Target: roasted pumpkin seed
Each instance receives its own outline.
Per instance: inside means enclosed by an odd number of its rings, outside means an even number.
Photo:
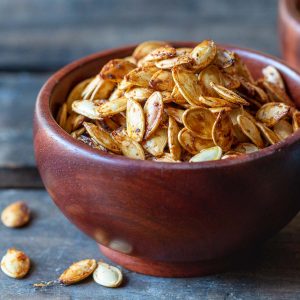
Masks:
[[[130,98],[139,102],[145,102],[151,95],[154,91],[153,90],[149,88],[139,87],[134,87],[129,90],[124,94],[126,98],[130,99]]]
[[[94,141],[98,144],[111,151],[115,153],[119,153],[121,152],[119,147],[115,141],[112,138],[108,132],[96,125],[92,123],[86,122],[83,123],[83,124],[86,130]]]
[[[127,104],[126,118],[127,126],[127,133],[130,138],[137,142],[143,141],[142,140],[144,135],[145,129],[145,119],[143,109],[141,105],[136,101],[132,99],[128,99]]]
[[[246,154],[255,152],[259,150],[259,148],[255,145],[251,143],[241,143],[237,145],[234,150],[241,153],[246,153]]]
[[[127,104],[127,100],[129,100],[125,97],[121,97],[104,103],[97,108],[97,111],[101,118],[110,117],[126,110]]]
[[[180,130],[178,125],[174,118],[170,117],[169,117],[168,136],[168,146],[173,159],[176,160],[180,160],[181,154],[181,148],[180,144],[178,140],[178,135]]]
[[[123,280],[123,276],[121,271],[116,267],[112,266],[100,261],[101,262],[98,262],[97,266],[93,274],[93,278],[95,282],[101,285],[106,287],[115,288],[121,285]]]
[[[168,141],[168,130],[165,128],[159,127],[152,136],[145,141],[144,140],[143,145],[144,149],[152,155],[156,157],[161,156],[163,153]]]
[[[166,46],[167,44],[166,42],[162,41],[147,41],[138,45],[135,49],[132,55],[137,61],[143,58],[154,50],[160,47]]]
[[[206,108],[198,107],[194,107],[189,109],[184,112],[182,117],[183,123],[187,129],[191,130],[194,134],[202,138],[203,139],[212,139],[212,129],[216,119],[215,115]]]
[[[82,94],[85,88],[93,79],[94,78],[89,78],[80,82],[72,89],[67,98],[67,102],[66,100],[68,112],[71,113],[72,111],[72,104],[75,100],[79,100],[83,99]]]
[[[188,129],[186,128],[182,128],[184,129],[181,129],[178,135],[178,139],[182,147],[187,151],[192,154],[196,154],[203,149],[208,148],[214,146],[214,144],[212,140],[210,140],[204,139],[198,136]]]
[[[166,107],[165,110],[168,115],[176,120],[177,122],[182,124],[183,123],[182,118],[184,111],[184,110],[176,108],[169,106],[170,107]]]
[[[145,138],[146,139],[147,139],[155,132],[159,125],[162,120],[164,105],[163,106],[163,101],[161,93],[157,92],[154,92],[148,99],[145,104],[144,109],[146,123]]]
[[[29,222],[30,218],[30,211],[27,205],[24,201],[18,201],[9,205],[2,211],[1,216],[1,220],[3,224],[7,227],[12,227],[14,228],[23,226]]]
[[[285,90],[285,88],[283,80],[280,74],[277,69],[272,66],[268,66],[262,69],[262,74],[264,75],[264,79],[268,82],[273,84],[279,87],[283,90]]]
[[[256,122],[258,123],[256,123],[258,127],[261,131],[261,132],[267,141],[272,145],[277,143],[281,140],[280,139],[275,132],[270,129],[262,123]]]
[[[233,143],[234,139],[234,135],[231,121],[229,116],[223,109],[218,115],[218,116],[213,126],[212,131],[212,137],[215,144],[216,145],[220,147],[224,152],[228,151]]]
[[[249,103],[238,95],[238,94],[220,85],[213,83],[215,82],[210,82],[210,86],[224,99],[235,104],[244,105],[249,105]]]
[[[136,65],[132,63],[127,60],[121,59],[113,59],[108,62],[108,63],[104,65],[100,73],[100,76],[104,79],[109,80],[113,82],[121,82],[125,75],[129,73],[132,70],[136,68]]]
[[[263,122],[266,126],[271,127],[275,125],[279,120],[285,117],[289,113],[290,107],[283,103],[277,103],[271,102],[273,103],[268,103],[264,105],[258,110],[256,114],[256,118],[261,122]]]
[[[101,116],[99,112],[98,111],[98,107],[92,101],[86,100],[77,100],[79,101],[74,101],[72,104],[72,110],[77,113],[86,117],[90,119],[95,119],[93,120],[101,119]]]
[[[242,131],[257,147],[261,148],[265,145],[264,144],[259,131],[255,124],[251,119],[244,115],[239,115],[237,118],[238,125],[239,125]]]
[[[215,43],[211,40],[204,40],[193,49],[191,53],[191,57],[194,59],[196,66],[196,70],[202,69],[209,65],[214,59],[217,53],[217,47]]]
[[[144,61],[157,61],[166,59],[174,57],[176,54],[176,49],[170,46],[162,46],[164,47],[160,47],[153,50],[144,58]]]
[[[62,284],[69,285],[74,284],[85,279],[93,273],[97,266],[96,260],[92,259],[86,259],[74,263],[70,266],[60,275],[59,280]]]
[[[28,256],[23,252],[14,248],[9,248],[7,252],[3,257],[1,261],[1,270],[8,276],[14,278],[18,278],[16,279],[22,278],[29,272],[30,266],[30,260]]]
[[[172,69],[173,67],[182,65],[183,66],[189,66],[192,62],[193,61],[192,58],[186,55],[182,55],[176,57],[155,62],[155,66],[160,69]]]
[[[195,163],[196,162],[200,162],[209,161],[218,160],[221,158],[222,154],[222,149],[218,146],[214,146],[216,147],[207,148],[202,150],[197,154],[191,158],[189,162]]]
[[[286,120],[282,119],[283,120],[280,120],[275,124],[273,129],[274,131],[281,140],[285,139],[293,133],[293,128],[291,124]]]
[[[294,132],[298,131],[298,130],[300,127],[300,113],[299,111],[295,111],[294,113],[293,111],[292,118],[292,122],[293,130]]]
[[[173,79],[177,87],[181,94],[185,99],[186,101],[192,105],[196,105],[199,104],[200,88],[198,84],[196,75],[192,72],[186,69],[181,66],[175,66],[172,70]]]
[[[154,89],[154,90],[163,91],[167,91],[172,92],[174,87],[174,83],[172,75],[173,74],[169,71],[164,70],[160,70],[153,74],[153,75],[151,78],[149,83],[150,87]]]

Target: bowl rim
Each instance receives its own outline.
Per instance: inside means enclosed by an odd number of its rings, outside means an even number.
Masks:
[[[70,73],[80,68],[84,65],[102,57],[111,56],[116,53],[129,51],[137,46],[137,44],[131,44],[94,53],[74,61],[66,65],[50,76],[39,91],[35,107],[35,127],[40,126],[37,122],[41,122],[43,126],[48,132],[51,137],[67,147],[72,147],[77,152],[94,160],[104,163],[127,167],[126,166],[142,168],[173,170],[210,169],[220,168],[244,164],[254,161],[266,158],[300,141],[300,130],[294,133],[284,140],[255,152],[237,157],[233,159],[222,159],[214,161],[198,162],[194,163],[186,162],[176,163],[151,161],[147,160],[136,160],[120,155],[107,153],[89,146],[75,139],[59,126],[54,118],[50,109],[50,101],[52,93],[59,85],[60,81]],[[275,65],[279,66],[287,71],[300,79],[300,75],[296,70],[289,66],[282,60],[276,57],[254,50],[242,47],[224,44],[218,44],[218,46],[240,53],[247,53],[248,56],[259,57]],[[185,47],[194,46],[198,43],[189,41],[167,41],[176,47]]]

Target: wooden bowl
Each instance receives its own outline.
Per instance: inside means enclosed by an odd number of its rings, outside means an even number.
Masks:
[[[45,186],[51,197],[67,218],[79,228],[98,242],[103,253],[113,261],[131,270],[151,275],[171,277],[193,276],[222,271],[232,266],[238,257],[244,258],[245,253],[278,231],[292,219],[300,208],[300,191],[299,187],[300,169],[300,131],[279,143],[252,154],[235,159],[201,163],[161,163],[133,160],[124,157],[100,152],[74,139],[58,126],[53,117],[59,103],[63,102],[71,88],[81,80],[97,73],[103,64],[114,57],[124,57],[132,53],[134,46],[129,46],[98,53],[79,60],[61,69],[51,77],[42,88],[37,98],[34,122],[34,145],[37,164]],[[270,64],[278,68],[284,77],[290,95],[300,104],[300,75],[277,59],[254,51],[224,46],[228,49],[235,51],[244,59],[255,77],[260,76],[262,67]],[[194,46],[194,43],[174,42],[175,47]]]
[[[278,14],[279,24],[279,32],[280,40],[281,44],[282,54],[284,58],[290,65],[299,70],[300,70],[300,0],[279,0],[279,10]]]

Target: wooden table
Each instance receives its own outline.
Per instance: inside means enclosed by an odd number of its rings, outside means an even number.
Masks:
[[[118,289],[108,289],[97,285],[91,280],[87,280],[81,284],[68,287],[57,285],[48,288],[36,289],[31,285],[42,280],[54,280],[71,262],[88,257],[102,258],[95,243],[70,224],[54,205],[44,189],[35,166],[32,148],[32,116],[36,94],[43,83],[52,71],[69,62],[84,55],[103,49],[150,39],[200,40],[208,37],[220,42],[224,42],[261,50],[279,56],[276,32],[276,1],[272,0],[241,1],[237,0],[221,1],[217,0],[157,1],[136,0],[84,1],[77,0],[67,1],[54,0],[50,1],[30,0],[0,0],[0,7],[0,178],[0,210],[8,204],[18,199],[25,199],[33,211],[33,219],[29,226],[22,229],[8,229],[0,224],[0,256],[10,247],[16,247],[24,250],[32,258],[33,266],[29,275],[24,280],[12,280],[0,272],[0,299],[185,299],[300,299],[300,216],[296,217],[291,224],[263,246],[255,261],[237,270],[222,274],[200,278],[184,279],[164,279],[140,275],[124,270],[126,281],[123,287]]]

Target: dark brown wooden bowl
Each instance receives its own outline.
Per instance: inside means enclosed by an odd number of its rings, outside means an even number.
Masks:
[[[279,5],[278,10],[279,32],[282,53],[283,57],[290,65],[299,70],[300,70],[300,0],[279,0],[278,3]]]
[[[131,270],[152,275],[173,277],[202,275],[223,270],[231,266],[238,256],[242,255],[278,231],[290,221],[300,208],[300,132],[292,135],[284,141],[255,153],[233,160],[225,160],[201,163],[162,163],[132,160],[125,157],[103,153],[75,140],[57,125],[53,117],[53,113],[76,83],[98,72],[102,65],[110,59],[129,55],[135,47],[129,46],[98,53],[79,60],[61,69],[51,77],[42,88],[37,98],[34,122],[34,145],[37,164],[45,186],[53,200],[69,220],[100,244],[100,248],[107,257]],[[300,104],[300,75],[276,58],[250,50],[224,46],[235,51],[245,60],[255,77],[260,76],[262,67],[270,64],[278,68],[284,77],[290,95]],[[193,46],[193,43],[176,42],[175,46]]]

